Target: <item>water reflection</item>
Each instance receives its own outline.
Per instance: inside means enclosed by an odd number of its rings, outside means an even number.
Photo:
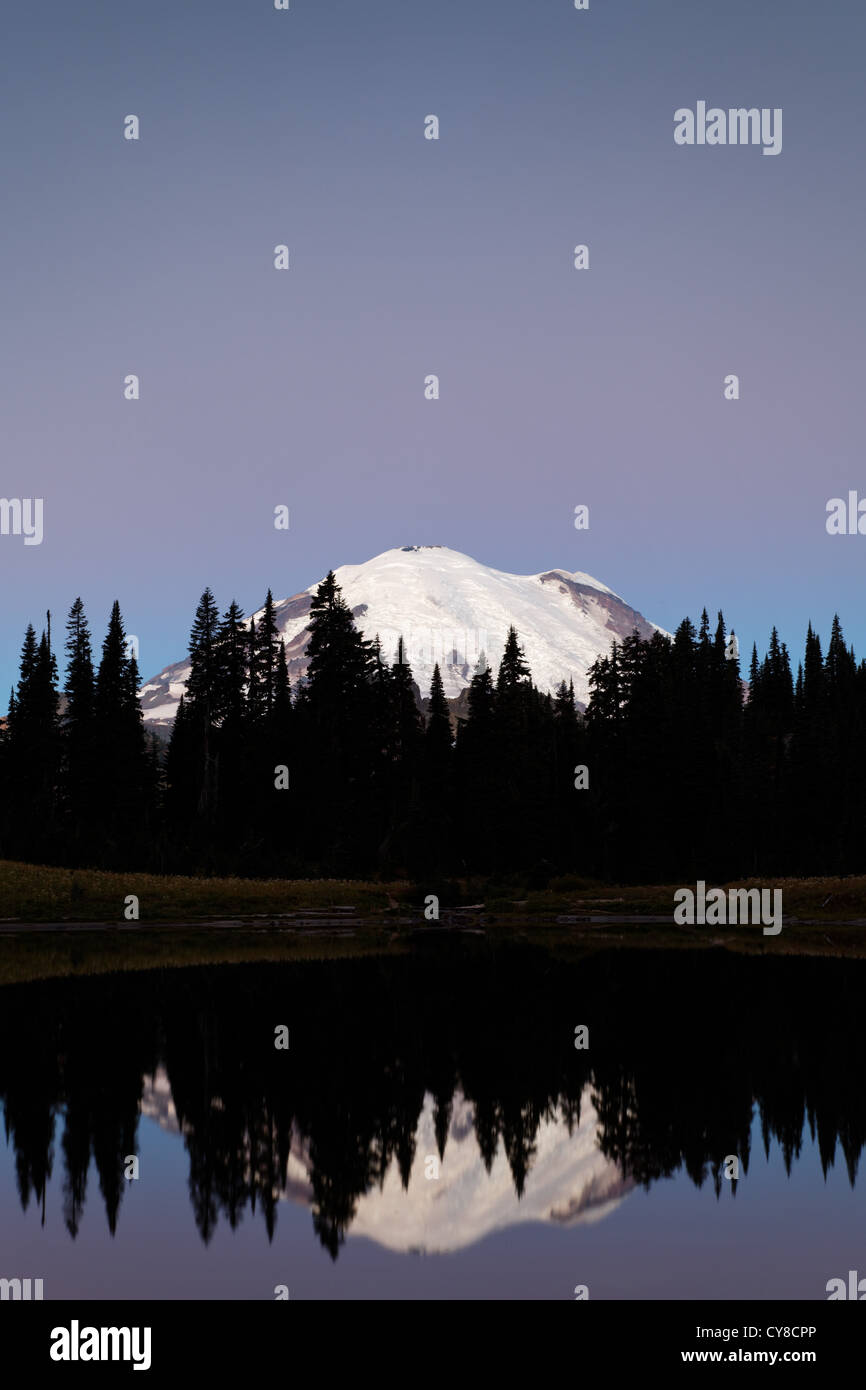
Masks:
[[[535,1137],[535,1153],[522,1198],[518,1198],[504,1148],[501,1142],[488,1171],[482,1160],[475,1133],[473,1105],[458,1091],[455,1095],[443,1155],[438,1152],[435,1099],[425,1096],[415,1138],[415,1154],[406,1185],[394,1160],[381,1182],[359,1197],[351,1227],[352,1235],[369,1237],[390,1250],[415,1253],[442,1253],[464,1248],[495,1231],[520,1222],[539,1221],[568,1226],[604,1217],[634,1185],[599,1151],[597,1122],[589,1088],[581,1104],[581,1123],[570,1128],[560,1114],[542,1119]],[[293,1135],[284,1183],[273,1196],[311,1206],[314,1200],[309,1143]],[[161,1068],[155,1077],[146,1079],[140,1112],[169,1133],[181,1133],[167,1073]]]
[[[610,952],[573,964],[532,949],[465,942],[427,947],[406,958],[197,968],[13,986],[0,990],[0,1086],[7,1140],[14,1148],[18,1201],[45,1222],[45,1190],[56,1164],[63,1172],[63,1224],[75,1239],[93,1173],[111,1233],[117,1229],[125,1190],[124,1157],[136,1152],[142,1114],[174,1132],[187,1153],[189,1194],[197,1230],[207,1243],[222,1220],[234,1230],[247,1212],[274,1234],[281,1200],[308,1203],[317,1238],[335,1259],[350,1230],[396,1250],[454,1251],[516,1221],[581,1222],[604,1216],[630,1189],[682,1171],[729,1200],[738,1185],[723,1180],[724,1159],[736,1154],[745,1177],[755,1106],[766,1146],[778,1139],[789,1173],[809,1130],[826,1171],[840,1152],[853,1187],[866,1134],[866,1047],[860,1023],[865,972],[859,962],[734,957],[725,953]],[[289,1051],[273,1048],[278,1023],[290,1027]],[[573,1047],[577,1024],[589,1026],[589,1049]]]

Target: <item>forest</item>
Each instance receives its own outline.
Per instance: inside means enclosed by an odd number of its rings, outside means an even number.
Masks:
[[[62,687],[49,622],[39,638],[29,625],[22,648],[19,680],[0,731],[0,857],[42,864],[188,874],[302,878],[403,876],[425,883],[479,874],[492,883],[518,875],[533,889],[569,874],[593,881],[656,884],[751,877],[862,873],[866,867],[866,661],[857,661],[835,617],[825,652],[810,624],[797,673],[774,628],[763,660],[753,648],[747,682],[743,680],[720,612],[713,630],[705,609],[697,626],[686,617],[673,635],[628,636],[596,660],[589,673],[590,702],[583,711],[564,681],[554,694],[536,689],[516,630],[510,629],[503,653],[483,655],[458,714],[445,696],[438,666],[429,692],[419,692],[401,647],[389,665],[378,641],[363,638],[331,571],[312,600],[306,676],[292,689],[270,590],[257,624],[233,602],[221,613],[209,588],[197,604],[189,642],[190,672],[167,745],[145,729],[138,697],[139,675],[115,601],[98,662],[81,600],[74,601],[67,622]]]

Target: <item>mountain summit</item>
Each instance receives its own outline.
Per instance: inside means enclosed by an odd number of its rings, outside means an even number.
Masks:
[[[576,698],[584,704],[588,698],[587,671],[596,658],[636,629],[645,639],[658,629],[610,589],[585,573],[554,569],[535,575],[516,575],[490,568],[462,553],[437,545],[410,545],[386,551],[361,565],[343,565],[334,574],[364,636],[372,640],[378,633],[386,661],[394,661],[398,637],[403,636],[406,656],[422,695],[428,694],[434,663],[439,662],[446,695],[452,699],[467,687],[479,660],[485,659],[496,674],[509,626],[515,626],[536,686],[551,691],[563,680],[573,680]],[[309,637],[309,610],[317,585],[274,604],[278,628],[285,641],[290,675],[294,685],[306,670],[305,648]],[[146,722],[160,726],[171,723],[189,671],[189,662],[181,660],[148,680],[140,690]]]

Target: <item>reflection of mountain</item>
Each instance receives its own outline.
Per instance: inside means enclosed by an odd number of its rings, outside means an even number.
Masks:
[[[171,1093],[170,1081],[163,1067],[159,1067],[151,1078],[144,1078],[140,1112],[143,1117],[154,1120],[158,1123],[161,1129],[177,1135],[181,1130]]]
[[[595,1221],[605,1217],[636,1184],[623,1178],[616,1165],[602,1155],[598,1147],[598,1124],[588,1091],[581,1103],[582,1120],[569,1135],[567,1123],[561,1116],[541,1121],[535,1140],[535,1154],[522,1199],[518,1199],[504,1146],[501,1142],[488,1174],[474,1133],[472,1104],[457,1092],[442,1160],[438,1160],[434,1098],[427,1093],[417,1127],[415,1158],[405,1187],[396,1162],[392,1162],[381,1185],[372,1187],[359,1199],[348,1235],[365,1236],[394,1251],[436,1253],[457,1250],[519,1222],[541,1221],[563,1226]],[[170,1133],[180,1133],[167,1075],[161,1067],[153,1078],[145,1080],[140,1112]],[[288,1159],[285,1186],[274,1191],[274,1197],[313,1204],[314,1195],[307,1144],[295,1136]],[[428,1177],[424,1173],[430,1159],[439,1162],[438,1177]]]
[[[180,969],[46,982],[0,989],[0,1093],[21,1206],[41,1209],[54,1165],[63,1168],[63,1222],[75,1238],[86,1199],[101,1200],[112,1233],[122,1213],[124,1156],[136,1151],[142,1114],[164,1125],[186,1156],[192,1217],[204,1243],[219,1226],[254,1218],[273,1237],[282,1200],[307,1205],[313,1230],[334,1259],[348,1236],[361,1234],[394,1249],[452,1250],[517,1222],[571,1223],[603,1216],[634,1183],[648,1186],[679,1171],[728,1200],[737,1192],[722,1176],[724,1158],[735,1153],[747,1182],[756,1108],[765,1149],[778,1142],[788,1173],[799,1157],[808,1125],[824,1170],[843,1161],[853,1187],[866,1137],[866,1034],[861,1026],[865,970],[861,962],[732,956],[722,952],[608,951],[572,962],[531,947],[445,935],[400,957]],[[278,1021],[291,1023],[291,1051],[276,1052],[273,1028]],[[573,1048],[576,1022],[589,1028],[589,1049]],[[424,1159],[439,1154],[440,1178],[425,1179]]]
[[[566,1225],[602,1219],[635,1184],[623,1179],[615,1164],[604,1158],[597,1147],[598,1125],[587,1095],[581,1111],[583,1118],[570,1136],[562,1118],[541,1121],[535,1139],[535,1153],[522,1198],[518,1200],[503,1143],[499,1145],[490,1173],[486,1173],[472,1124],[472,1107],[463,1097],[456,1097],[450,1131],[438,1178],[425,1177],[425,1159],[437,1156],[432,1098],[427,1095],[419,1123],[417,1149],[407,1188],[403,1187],[396,1163],[391,1165],[381,1189],[371,1191],[359,1201],[350,1234],[366,1236],[391,1249],[435,1253],[461,1249],[494,1232],[520,1222],[538,1221]]]

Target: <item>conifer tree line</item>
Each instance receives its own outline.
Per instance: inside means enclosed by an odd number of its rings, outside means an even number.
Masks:
[[[80,598],[68,613],[62,690],[49,622],[39,639],[31,625],[24,636],[19,678],[0,737],[0,858],[83,867],[257,876],[522,877],[533,888],[566,874],[623,882],[721,881],[764,875],[857,873],[866,870],[866,661],[857,662],[835,617],[826,654],[810,624],[797,676],[774,627],[763,661],[753,648],[747,688],[730,653],[723,615],[712,632],[705,609],[698,629],[686,618],[673,636],[627,636],[589,669],[590,702],[584,715],[564,681],[553,696],[536,689],[515,629],[511,628],[495,673],[482,656],[458,720],[452,714],[437,665],[423,710],[401,640],[393,663],[385,661],[379,641],[363,639],[331,571],[311,602],[306,676],[293,690],[270,590],[258,621],[248,621],[235,601],[221,615],[210,588],[198,602],[189,643],[190,670],[167,747],[145,731],[138,697],[139,673],[115,602],[98,660]]]

